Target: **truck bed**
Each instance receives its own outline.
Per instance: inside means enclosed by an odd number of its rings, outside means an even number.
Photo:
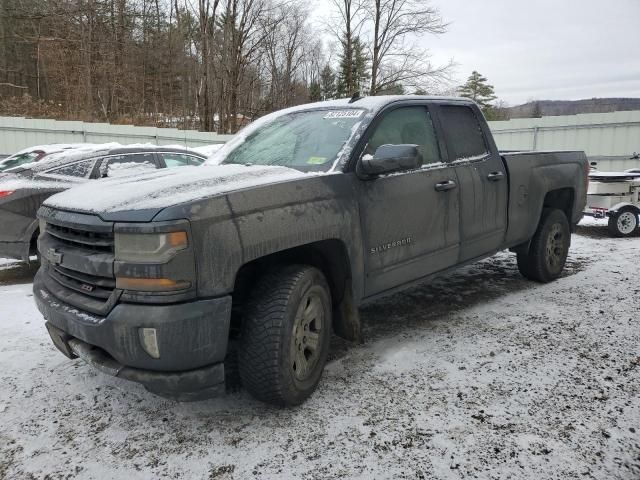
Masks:
[[[551,151],[547,152],[527,152],[501,153],[507,169],[510,180],[510,188],[508,206],[508,226],[506,236],[506,242],[507,246],[517,245],[528,240],[535,233],[536,225],[531,219],[540,217],[543,206],[540,202],[543,192],[558,191],[558,195],[572,195],[577,200],[574,205],[573,211],[568,213],[570,223],[574,225],[578,223],[582,215],[588,180],[587,176],[589,167],[586,155],[581,151]],[[583,181],[576,182],[577,177]]]

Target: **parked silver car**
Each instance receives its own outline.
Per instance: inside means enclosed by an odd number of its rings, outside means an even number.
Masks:
[[[117,144],[105,144],[101,145],[85,145],[79,148],[65,150],[49,155],[46,160],[26,163],[6,170],[0,174],[0,257],[14,258],[27,261],[31,255],[36,255],[36,241],[38,233],[38,223],[36,216],[38,209],[49,196],[91,180],[112,176],[132,175],[142,170],[188,166],[198,166],[206,160],[205,156],[187,149],[149,145],[126,146]]]

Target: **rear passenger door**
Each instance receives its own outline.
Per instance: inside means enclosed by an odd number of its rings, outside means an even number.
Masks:
[[[455,169],[459,184],[460,206],[460,261],[472,259],[499,249],[503,243],[507,225],[508,178],[505,166],[491,139],[486,122],[482,121],[478,108],[462,105],[440,105],[438,109],[440,123],[446,139],[449,160]]]
[[[421,168],[381,175],[371,179],[362,179],[358,182],[360,191],[358,195],[361,224],[365,245],[364,260],[366,273],[365,286],[365,296],[371,296],[423,277],[453,265],[457,262],[459,233],[458,196],[454,167],[442,162],[439,142],[437,138],[430,111],[426,105],[400,106],[382,113],[370,128],[364,151],[360,153],[359,158],[366,154],[373,154],[378,147],[387,144],[416,144],[423,157],[423,164]]]

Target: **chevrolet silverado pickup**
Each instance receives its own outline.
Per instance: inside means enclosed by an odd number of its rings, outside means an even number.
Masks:
[[[520,273],[531,280],[548,283],[562,274],[573,230],[585,207],[588,167],[584,152],[499,153],[479,107],[467,99],[411,96],[382,96],[321,102],[274,112],[247,126],[209,160],[215,165],[177,171],[156,171],[132,177],[107,179],[50,197],[39,211],[41,267],[34,281],[34,296],[54,344],[69,358],[79,357],[106,373],[143,384],[150,392],[184,401],[205,398],[225,391],[230,371],[253,396],[280,406],[299,405],[315,390],[325,366],[332,332],[349,340],[361,339],[359,305],[506,249],[515,252]]]

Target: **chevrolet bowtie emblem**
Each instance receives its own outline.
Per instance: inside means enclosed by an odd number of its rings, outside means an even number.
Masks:
[[[54,248],[49,248],[46,256],[48,261],[56,265],[60,265],[62,261],[63,255]]]

